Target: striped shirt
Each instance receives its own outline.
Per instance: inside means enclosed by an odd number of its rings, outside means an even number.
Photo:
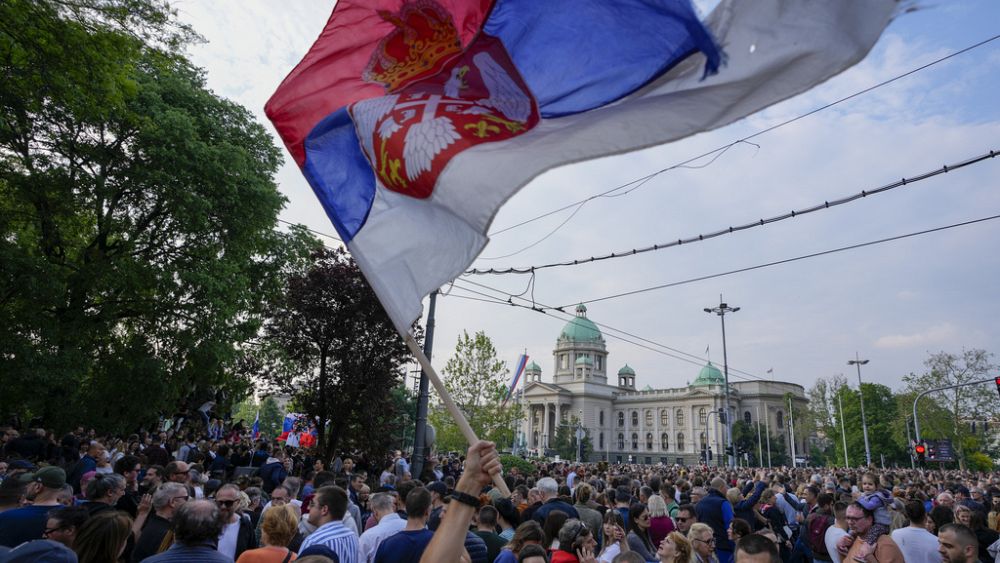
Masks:
[[[299,549],[300,553],[310,546],[319,544],[327,546],[339,556],[340,563],[361,563],[358,536],[345,527],[341,521],[337,520],[323,525],[305,539]]]

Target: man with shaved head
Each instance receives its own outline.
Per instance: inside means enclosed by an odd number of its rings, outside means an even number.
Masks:
[[[715,477],[710,484],[710,488],[707,493],[698,503],[695,508],[698,516],[698,521],[711,527],[715,541],[715,553],[719,560],[723,562],[732,560],[733,554],[733,543],[729,540],[727,531],[734,516],[733,507],[726,498],[727,484],[721,477]]]

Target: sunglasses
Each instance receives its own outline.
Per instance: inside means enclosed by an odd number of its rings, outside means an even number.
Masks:
[[[216,499],[216,504],[223,506],[228,508],[233,506],[239,501],[235,500],[222,500]]]
[[[716,544],[716,542],[715,538],[711,538],[708,540],[695,539],[695,541],[697,541],[703,543],[707,545],[712,545]]]
[[[678,517],[674,519],[678,522],[686,522],[690,519],[688,518],[684,518]]]

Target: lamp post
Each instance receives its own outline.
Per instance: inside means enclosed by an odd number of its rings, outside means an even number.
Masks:
[[[716,314],[720,317],[722,330],[723,349],[724,357],[724,370],[725,384],[724,388],[725,398],[725,415],[727,439],[727,454],[729,467],[734,467],[736,458],[732,440],[732,414],[730,408],[730,401],[729,386],[727,354],[724,317],[728,313],[734,313],[740,310],[740,307],[730,307],[723,301],[720,293],[720,303],[718,307],[710,308],[704,308],[705,313]]]
[[[860,366],[867,364],[870,360],[860,360],[856,351],[856,360],[848,360],[848,365],[854,365],[857,369],[859,384],[859,398],[861,405],[861,411],[864,439],[865,443],[866,465],[871,466],[871,457],[867,426],[864,406],[863,393],[861,387],[862,382],[861,377],[861,371]]]

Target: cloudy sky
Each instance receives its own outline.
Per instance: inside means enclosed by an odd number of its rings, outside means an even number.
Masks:
[[[602,324],[613,370],[627,363],[636,370],[638,386],[674,387],[692,380],[707,357],[722,364],[720,319],[702,311],[724,300],[742,310],[726,318],[727,345],[732,379],[767,377],[810,385],[818,378],[841,373],[857,378],[845,362],[858,354],[869,361],[862,376],[898,389],[905,374],[922,371],[928,354],[974,347],[1000,352],[995,336],[1000,332],[1000,219],[612,299],[602,297],[746,268],[1000,214],[1000,162],[997,158],[836,208],[704,242],[596,264],[542,271],[533,281],[523,275],[462,277],[438,303],[434,363],[442,367],[462,330],[484,330],[494,341],[502,358],[512,365],[523,349],[543,367],[543,379],[552,374],[552,347],[566,320],[520,308],[466,299],[483,297],[470,289],[506,300],[506,294],[522,294],[544,306],[568,306],[587,301],[590,319]],[[1000,38],[803,119],[732,147],[720,156],[661,174],[624,196],[596,200],[495,235],[475,265],[481,268],[534,265],[627,250],[704,233],[799,209],[953,164],[1000,148]],[[491,229],[495,232],[706,153],[1000,34],[1000,4],[992,0],[930,3],[895,20],[864,62],[811,91],[722,129],[652,149],[560,168],[535,179],[501,210]],[[316,38],[334,5],[330,0],[211,2],[188,0],[174,5],[207,41],[188,50],[193,61],[206,70],[208,84],[216,93],[249,107],[264,124],[263,104]],[[281,218],[330,235],[335,232],[290,157],[277,179],[289,202]],[[697,3],[707,13],[713,2]]]

